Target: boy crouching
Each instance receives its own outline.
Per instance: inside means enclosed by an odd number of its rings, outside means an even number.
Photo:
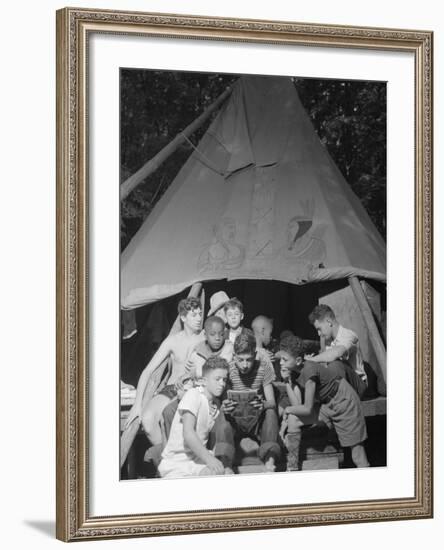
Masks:
[[[209,358],[202,367],[202,385],[188,390],[180,402],[172,423],[168,441],[162,454],[162,459],[158,468],[160,476],[164,478],[175,478],[210,475],[221,475],[232,472],[225,469],[223,464],[207,447],[209,435],[220,412],[219,399],[225,389],[228,373],[228,362],[222,358],[215,356]]]
[[[321,404],[318,420],[335,429],[340,443],[342,447],[350,447],[353,462],[358,467],[368,467],[369,465],[363,443],[367,438],[366,424],[360,400],[356,392],[345,378],[346,374],[343,365],[339,362],[330,363],[328,367],[322,364],[303,359],[303,341],[295,336],[288,336],[281,341],[280,348],[281,375],[288,383],[288,393],[290,400],[293,404],[285,408],[284,417],[290,419],[293,415],[297,417],[304,416],[311,414],[316,394]],[[304,398],[303,403],[297,404],[300,395],[298,387],[304,388]],[[290,395],[293,390],[294,396]]]

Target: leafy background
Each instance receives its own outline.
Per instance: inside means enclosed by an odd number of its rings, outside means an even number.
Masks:
[[[293,77],[293,82],[321,140],[355,193],[360,199],[384,239],[386,235],[386,83],[373,81],[344,81]],[[172,140],[181,131],[201,114],[239,75],[122,69],[120,113],[121,121],[121,162],[120,181],[124,181]],[[192,151],[191,145],[184,143],[160,167],[157,171],[150,175],[122,202],[121,215],[121,248],[124,249],[176,175]],[[216,113],[191,137],[192,143],[197,144]]]

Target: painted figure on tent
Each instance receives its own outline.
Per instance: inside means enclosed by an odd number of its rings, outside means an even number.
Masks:
[[[292,274],[300,279],[300,283],[309,280],[311,272],[319,268],[323,268],[326,255],[326,246],[323,239],[327,226],[325,223],[314,223],[314,201],[301,201],[303,213],[295,215],[289,220],[287,224],[285,245],[281,249],[280,254],[283,261],[292,265]]]
[[[232,218],[223,218],[220,223],[213,228],[214,234],[212,242],[206,245],[198,260],[198,268],[202,273],[215,272],[223,270],[238,268],[243,263],[245,256],[245,248],[236,242],[237,230],[236,221]]]

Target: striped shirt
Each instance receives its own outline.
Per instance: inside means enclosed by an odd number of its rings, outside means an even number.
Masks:
[[[271,383],[275,380],[275,373],[271,362],[267,356],[258,353],[254,362],[252,369],[247,373],[241,374],[236,366],[234,358],[230,363],[228,387],[231,389],[238,391],[250,389],[255,390],[261,395],[263,395],[263,387]]]

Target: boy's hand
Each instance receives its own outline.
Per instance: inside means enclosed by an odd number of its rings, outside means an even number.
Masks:
[[[249,403],[254,407],[254,408],[260,411],[262,411],[264,407],[264,403],[263,400],[258,397],[254,399]]]
[[[211,455],[209,459],[206,462],[206,463],[212,474],[217,475],[222,475],[225,473],[225,469],[223,463],[219,460],[213,456]]]
[[[281,367],[280,372],[282,379],[286,382],[290,380],[290,371],[289,369],[285,367]]]
[[[313,353],[309,353],[311,354],[305,354],[304,356],[304,360],[310,360],[316,355]]]
[[[221,409],[223,413],[229,415],[235,410],[236,406],[236,402],[232,400],[228,399],[226,399],[222,402],[221,407]]]

